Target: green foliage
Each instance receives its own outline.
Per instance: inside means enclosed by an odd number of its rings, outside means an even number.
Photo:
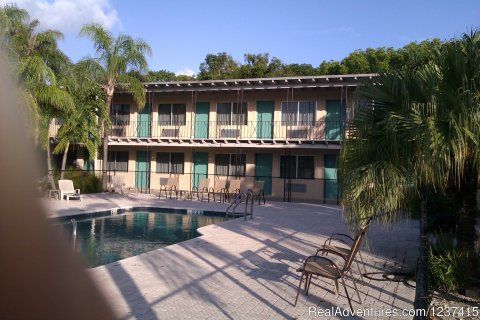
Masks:
[[[322,61],[318,67],[314,67],[310,64],[286,63],[275,57],[270,59],[268,52],[257,54],[247,53],[243,56],[245,61],[243,64],[236,61],[226,52],[215,54],[207,54],[205,61],[201,63],[198,80],[245,78],[326,75],[374,73],[383,73],[395,69],[414,70],[434,59],[436,52],[441,49],[444,43],[438,39],[419,42],[412,42],[403,47],[396,50],[390,47],[368,48],[364,50],[359,49],[352,52],[346,57],[339,61],[332,60],[328,61]],[[168,81],[179,80],[172,76],[161,78],[167,80],[153,80],[156,81]]]
[[[363,51],[359,50],[355,50],[355,51],[349,54],[346,58],[342,60],[342,64],[346,67],[348,73],[358,73],[360,74],[365,73],[369,73],[371,69],[370,64],[365,53]],[[324,70],[328,72],[330,70]]]
[[[436,216],[441,215],[443,216],[450,215],[456,216],[455,215],[458,210],[458,205],[455,198],[454,190],[450,189],[442,190],[427,190],[427,205],[428,221],[429,227],[436,218]],[[412,217],[416,218],[420,218],[421,204],[421,197],[414,197],[414,198],[408,207],[409,207],[410,211]]]
[[[442,290],[454,293],[464,293],[465,288],[474,281],[480,281],[480,251],[476,252],[470,251],[459,251],[455,249],[446,241],[439,237],[440,241],[435,245],[430,248],[428,255],[429,266],[431,287],[437,290]]]
[[[236,78],[237,70],[239,65],[232,57],[225,52],[222,52],[217,54],[207,54],[205,61],[200,64],[198,78],[199,80],[222,79],[229,79]]]
[[[87,69],[91,70],[95,80],[100,84],[104,92],[104,100],[106,115],[110,113],[113,96],[116,88],[119,87],[132,95],[139,111],[144,108],[146,101],[146,96],[142,81],[137,78],[134,74],[129,74],[132,70],[141,74],[147,70],[147,63],[146,56],[151,54],[151,47],[142,39],[135,39],[129,35],[119,34],[116,38],[103,27],[98,24],[86,24],[80,31],[80,35],[89,38],[93,43],[96,55],[94,59],[87,59],[81,62]],[[107,128],[109,124],[105,119],[101,119],[100,126],[103,130],[104,143],[103,146],[103,159],[102,168],[106,176],[108,147],[107,136]]]
[[[36,31],[39,24],[38,20],[30,21],[28,14],[25,10],[19,9],[14,5],[0,6],[0,23],[2,38],[2,45],[13,65],[13,71],[19,86],[20,98],[27,109],[26,114],[31,125],[32,135],[35,140],[40,139],[41,146],[46,146],[48,134],[41,130],[48,130],[48,120],[60,112],[72,110],[73,106],[73,99],[61,88],[57,86],[57,73],[69,66],[70,62],[67,56],[57,47],[57,41],[64,36],[59,32],[54,30]]]
[[[335,74],[375,73],[382,73],[400,69],[411,70],[419,68],[435,58],[437,51],[441,49],[444,44],[438,38],[431,40],[425,40],[419,43],[412,42],[403,47],[396,50],[390,47],[368,48],[364,50],[356,50],[351,53],[341,61],[323,61],[318,68],[317,73],[322,75]]]
[[[436,38],[430,40],[425,40],[418,43],[416,42],[412,42],[397,50],[391,53],[390,64],[391,68],[398,69],[416,69],[424,65],[433,60],[442,48],[444,44],[440,39]]]
[[[176,75],[172,72],[165,70],[160,70],[158,71],[148,71],[143,80],[141,81],[150,82],[169,81],[173,81],[178,80]]]
[[[310,64],[300,64],[295,63],[291,64],[283,64],[277,67],[275,71],[273,71],[272,76],[306,76],[313,75],[317,74],[318,71]],[[278,61],[281,63],[280,59]]]
[[[143,39],[135,39],[128,35],[121,34],[115,37],[102,26],[97,24],[88,24],[83,26],[80,32],[80,36],[84,36],[92,40],[96,54],[94,59],[87,59],[81,62],[87,66],[92,70],[96,80],[101,84],[105,93],[106,103],[110,108],[110,102],[114,92],[116,85],[121,85],[126,90],[132,94],[139,108],[143,108],[145,101],[145,94],[143,88],[139,83],[141,82],[134,74],[130,76],[129,72],[133,70],[141,73],[147,70],[147,65],[146,56],[151,54],[151,48]]]
[[[240,65],[239,66],[235,74],[235,78],[259,78],[277,76],[285,73],[284,69],[284,65],[279,59],[275,58],[270,59],[268,53],[261,54],[244,54],[245,63]],[[292,72],[294,67],[292,66]]]
[[[349,71],[347,67],[348,66],[346,66],[340,62],[331,60],[332,61],[323,61],[320,65],[318,69],[320,75],[334,75],[347,74]]]
[[[443,44],[440,50],[430,53],[434,58],[430,62],[412,69],[403,68],[385,73],[358,89],[359,93],[370,102],[363,108],[356,111],[355,116],[348,129],[348,135],[340,154],[339,171],[343,202],[347,218],[354,223],[358,220],[380,212],[384,213],[382,217],[389,220],[408,207],[413,197],[417,197],[424,188],[440,191],[452,186],[456,192],[456,201],[462,205],[459,211],[458,245],[468,247],[473,245],[475,196],[477,191],[480,167],[480,98],[478,94],[480,87],[480,32],[473,32]],[[381,60],[376,64],[382,66]]]
[[[64,174],[64,179],[71,180],[73,181],[74,187],[80,189],[82,194],[93,193],[97,193],[102,191],[102,183],[101,179],[91,172],[79,170],[67,170]],[[58,181],[60,175],[56,175],[56,180]]]
[[[192,81],[196,80],[196,77],[194,76],[185,75],[179,74],[181,75],[176,75],[175,80],[176,81]]]
[[[142,82],[154,82],[177,81],[191,81],[196,80],[195,76],[181,75],[176,75],[175,73],[165,70],[161,70],[155,71],[149,70],[145,75],[136,70],[132,70],[128,72],[129,76],[134,78]]]

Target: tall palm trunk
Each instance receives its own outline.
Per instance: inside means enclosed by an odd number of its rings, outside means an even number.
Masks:
[[[419,258],[417,262],[416,271],[416,288],[414,308],[417,310],[426,310],[428,307],[428,283],[427,260],[427,253],[428,241],[426,229],[427,229],[427,218],[428,214],[427,207],[427,193],[426,188],[423,188],[421,196],[421,215],[420,224],[419,247]],[[419,315],[413,318],[415,320],[423,318]]]
[[[469,159],[465,165],[465,169],[458,192],[456,194],[457,202],[459,209],[457,215],[458,215],[457,236],[456,235],[457,245],[460,249],[473,250],[475,238],[475,212],[477,204],[476,195],[478,188],[478,173],[474,166],[472,159]]]
[[[69,146],[70,142],[67,142],[67,144],[65,148],[62,161],[61,170],[60,179],[63,179],[64,177],[64,172],[66,168],[67,154],[68,154]]]
[[[48,137],[47,145],[46,143],[47,162],[47,167],[48,173],[47,175],[49,184],[50,184],[51,189],[56,189],[56,187],[53,175],[51,160],[50,140]]]
[[[100,125],[100,129],[103,134],[103,151],[102,170],[103,191],[108,191],[108,178],[107,174],[108,154],[108,132],[107,128],[106,128],[103,120],[102,120]],[[106,108],[107,116],[111,115],[110,114],[110,111],[111,103],[113,96],[113,91],[110,95],[107,91],[106,100]]]

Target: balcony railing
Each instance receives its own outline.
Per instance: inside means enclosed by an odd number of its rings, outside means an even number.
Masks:
[[[49,123],[49,128],[48,133],[50,138],[51,137],[56,138],[57,136],[58,130],[60,129],[61,125],[62,124],[55,122],[57,121],[51,121],[50,125]]]
[[[296,122],[274,121],[252,121],[242,124],[228,124],[212,121],[206,121],[186,122],[179,124],[167,124],[158,122],[142,121],[139,122],[131,121],[127,124],[117,125],[112,125],[110,129],[110,136],[122,138],[143,138],[176,139],[190,140],[194,139],[241,140],[288,140],[292,139],[296,140],[313,141],[336,141],[343,140],[344,130],[344,122],[336,121]]]

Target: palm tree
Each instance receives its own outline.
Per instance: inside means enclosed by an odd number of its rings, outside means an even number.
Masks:
[[[149,45],[141,39],[135,39],[130,36],[121,34],[115,37],[100,25],[96,24],[88,24],[81,28],[80,35],[90,38],[93,42],[96,55],[94,59],[88,59],[81,61],[101,85],[104,93],[106,114],[110,114],[112,100],[114,92],[117,86],[121,87],[125,91],[131,93],[140,111],[145,105],[145,93],[142,83],[136,78],[130,75],[128,71],[135,70],[142,72],[146,70],[147,66],[146,55],[151,55],[151,49]],[[103,120],[100,124],[103,135],[103,159],[102,164],[104,189],[106,188],[107,178],[108,142],[108,132],[107,124]]]
[[[424,194],[427,187],[440,191],[450,186],[455,188],[459,205],[457,243],[460,248],[473,249],[476,199],[480,168],[480,79],[480,35],[477,30],[447,43],[437,52],[435,60],[415,70],[394,71],[379,76],[375,81],[360,88],[360,94],[370,101],[368,105],[357,112],[349,128],[349,135],[341,152],[339,176],[342,189],[342,199],[348,219],[354,223],[375,213],[381,213],[386,222],[392,220],[399,211],[409,208],[412,197]]]
[[[20,98],[23,100],[32,130],[32,135],[35,140],[40,139],[40,144],[47,150],[47,168],[49,172],[49,179],[51,186],[55,188],[51,170],[50,145],[48,131],[48,125],[52,118],[62,112],[72,110],[74,105],[72,97],[64,90],[57,86],[55,71],[59,71],[70,63],[68,58],[58,49],[57,43],[63,36],[60,32],[52,30],[37,32],[36,29],[39,24],[38,20],[29,21],[28,13],[24,10],[19,9],[14,5],[6,5],[0,9],[0,24],[4,38],[2,44],[5,48],[14,67],[14,71],[20,90]]]
[[[67,155],[71,143],[78,143],[87,150],[91,161],[97,152],[96,147],[100,141],[100,137],[98,131],[98,120],[103,121],[106,117],[104,110],[103,93],[99,85],[88,76],[82,64],[77,64],[66,70],[59,82],[73,98],[75,103],[75,108],[73,111],[63,112],[60,117],[63,122],[57,133],[58,144],[53,151],[55,153],[63,153],[60,178],[63,179],[66,165]]]

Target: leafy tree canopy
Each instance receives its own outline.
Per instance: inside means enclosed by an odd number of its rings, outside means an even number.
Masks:
[[[346,57],[340,61],[332,60],[328,61],[324,60],[317,67],[304,63],[285,63],[277,57],[272,57],[267,53],[244,53],[244,62],[240,63],[224,51],[216,54],[209,53],[199,67],[199,72],[196,77],[184,76],[177,76],[173,73],[165,70],[151,71],[144,75],[137,75],[143,81],[160,81],[203,80],[246,78],[279,77],[290,76],[334,75],[366,73],[383,73],[395,69],[415,69],[432,60],[436,51],[440,50],[444,43],[437,39],[412,42],[396,50],[391,47],[368,48],[364,50],[359,49],[352,52]]]

